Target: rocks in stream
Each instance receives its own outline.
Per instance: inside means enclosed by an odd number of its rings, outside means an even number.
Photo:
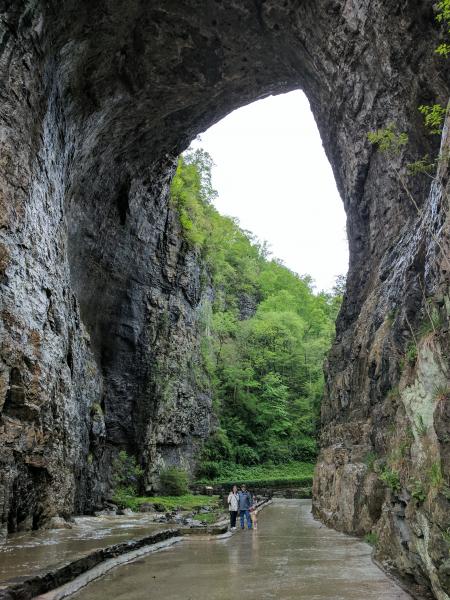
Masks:
[[[133,510],[129,508],[119,508],[117,512],[118,515],[129,516],[131,516],[135,514]]]
[[[207,523],[205,522],[199,521],[195,519],[186,518],[185,520],[184,518],[184,524],[189,527],[195,527],[193,528],[202,527],[206,527],[207,525]]]
[[[153,503],[146,502],[139,504],[139,512],[145,513],[154,512],[156,511],[155,507]]]
[[[408,188],[421,210],[420,218],[396,174],[410,161],[437,151],[438,141],[425,132],[417,106],[449,99],[450,65],[433,52],[442,37],[432,2],[297,0],[234,3],[178,1],[88,3],[80,10],[77,0],[18,0],[0,5],[1,157],[0,186],[0,532],[40,527],[55,517],[92,510],[109,496],[112,462],[120,447],[135,455],[143,467],[147,493],[155,491],[161,465],[180,465],[192,470],[198,448],[214,426],[209,386],[202,372],[201,348],[202,318],[214,293],[206,285],[200,254],[186,243],[167,196],[177,155],[200,132],[237,107],[266,96],[302,88],[308,97],[346,209],[350,257],[347,291],[337,325],[337,338],[326,364],[326,395],[322,410],[322,448],[314,482],[314,512],[323,522],[350,533],[378,532],[377,553],[408,577],[423,581],[441,595],[448,589],[448,556],[443,535],[449,522],[449,504],[444,483],[449,481],[448,335],[444,335],[448,314],[448,215],[443,193],[424,176],[408,179]],[[366,133],[393,122],[409,134],[409,146],[389,160],[368,143]],[[438,311],[439,332],[429,332],[414,343],[412,332],[425,331],[427,305]],[[404,487],[411,492],[402,516],[393,510]],[[247,297],[240,300],[243,315],[255,309]],[[443,160],[439,176],[445,184],[449,177]]]
[[[109,516],[116,516],[117,514],[117,510],[113,509],[103,509],[105,510],[98,511],[94,511],[94,516],[98,517]]]
[[[47,529],[72,529],[74,525],[64,518],[55,516],[50,519],[45,523],[44,528]]]

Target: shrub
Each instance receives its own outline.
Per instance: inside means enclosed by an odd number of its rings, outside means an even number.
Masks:
[[[437,402],[438,401],[450,401],[450,386],[448,385],[439,385],[434,388],[434,396]]]
[[[371,532],[366,534],[365,533],[364,540],[365,542],[373,546],[376,546],[378,542],[378,536],[375,532]]]
[[[121,488],[127,489],[131,493],[137,493],[139,481],[143,474],[142,468],[138,465],[135,456],[129,456],[125,450],[121,450],[112,464],[112,473],[114,492]]]
[[[417,479],[413,479],[410,483],[410,487],[411,495],[417,502],[422,503],[425,501],[427,494],[424,485],[421,481]]]
[[[256,450],[248,446],[244,445],[239,447],[236,456],[236,460],[238,464],[247,465],[255,465],[259,463],[260,459],[259,455]]]
[[[386,465],[380,475],[380,479],[385,482],[390,489],[395,492],[399,492],[401,488],[400,480],[398,472],[392,469],[387,466]]]
[[[251,480],[246,478],[237,478],[233,480],[222,480],[216,483],[226,487],[230,487],[237,482],[238,484],[245,483],[248,488],[253,489],[270,487],[274,488],[297,487],[301,487],[310,492],[313,482],[313,476],[299,476],[294,478],[272,478]]]
[[[407,439],[401,442],[399,446],[399,452],[401,457],[403,458],[407,456],[410,453],[411,449],[411,440]]]
[[[434,489],[441,489],[443,482],[443,478],[441,466],[440,461],[435,461],[431,466],[428,473],[428,477],[431,485]]]
[[[223,429],[219,428],[206,442],[202,450],[202,456],[205,461],[215,461],[234,460],[234,450],[226,432]]]
[[[432,306],[428,306],[425,316],[423,320],[419,329],[419,336],[424,337],[432,333],[438,332],[443,328],[444,322],[440,311],[436,307]]]
[[[448,527],[444,532],[443,530],[442,536],[445,542],[450,546],[450,527]]]
[[[119,508],[129,508],[134,511],[139,510],[139,505],[138,498],[134,489],[130,487],[120,487],[114,490],[113,501]]]
[[[310,437],[306,437],[297,440],[290,445],[290,450],[292,458],[296,460],[308,462],[310,461],[313,462],[317,457],[318,452],[316,440]]]
[[[397,401],[399,398],[400,397],[399,386],[397,385],[389,390],[387,393],[387,399],[391,401]]]
[[[276,439],[272,439],[266,440],[261,444],[262,458],[265,462],[271,462],[275,464],[279,464],[288,463],[291,459],[289,449],[285,446],[280,444],[280,441]]]
[[[391,309],[387,315],[387,320],[390,325],[392,325],[394,322],[398,314],[398,309]]]
[[[427,434],[428,428],[423,419],[422,415],[418,415],[416,421],[416,426],[418,434],[422,437],[423,437]]]
[[[406,358],[408,362],[411,366],[414,366],[416,362],[417,358],[417,347],[415,343],[411,343],[408,347],[406,353]]]
[[[103,410],[100,404],[98,403],[93,403],[90,408],[91,416],[103,416]]]
[[[368,139],[371,144],[376,145],[381,152],[396,155],[400,153],[402,147],[406,146],[408,142],[408,137],[406,133],[398,131],[394,123],[390,123],[386,128],[378,130],[374,132],[369,132],[367,135]]]
[[[423,105],[419,106],[419,111],[424,117],[425,122],[425,126],[429,129],[431,134],[441,134],[444,120],[446,115],[446,108],[437,103],[432,105]]]
[[[176,467],[169,467],[160,471],[160,481],[162,492],[169,496],[180,496],[188,493],[188,476],[186,470]]]
[[[202,461],[198,466],[196,470],[196,474],[197,478],[202,479],[214,479],[218,477],[220,473],[221,469],[220,464],[214,461]]]
[[[441,489],[441,492],[448,501],[450,502],[450,486],[449,486],[446,484],[444,484]]]
[[[364,461],[367,467],[369,472],[375,471],[374,470],[374,464],[377,459],[377,455],[375,452],[371,451],[366,454]]]

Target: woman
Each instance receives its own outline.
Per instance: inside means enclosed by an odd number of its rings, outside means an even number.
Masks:
[[[231,490],[228,496],[228,503],[230,515],[230,528],[233,532],[236,528],[236,522],[238,510],[239,497],[237,491],[237,485],[233,485]]]

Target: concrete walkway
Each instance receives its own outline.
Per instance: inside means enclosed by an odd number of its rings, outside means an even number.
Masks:
[[[156,599],[175,600],[230,600],[238,597],[253,600],[410,600],[410,596],[403,591],[371,562],[371,547],[359,540],[328,529],[312,519],[310,501],[278,500],[261,512],[257,531],[240,531],[226,539],[205,541],[192,538],[170,548],[115,569],[104,577],[90,584],[74,596],[74,600],[148,600]]]

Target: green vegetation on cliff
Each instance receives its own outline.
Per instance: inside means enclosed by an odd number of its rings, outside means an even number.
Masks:
[[[324,382],[322,367],[324,358],[334,335],[334,322],[340,306],[342,285],[337,286],[334,294],[314,293],[310,276],[300,277],[274,259],[269,259],[266,246],[256,241],[250,233],[242,230],[236,220],[220,215],[211,203],[215,193],[211,185],[211,158],[203,151],[194,151],[181,156],[171,189],[173,206],[178,212],[186,242],[197,249],[205,266],[205,287],[211,286],[210,300],[203,302],[201,309],[203,332],[202,348],[203,366],[212,388],[219,427],[206,443],[201,454],[198,475],[203,480],[227,480],[235,465],[266,465],[275,480],[276,473],[270,465],[287,463],[292,465],[315,461],[316,453],[316,431]],[[303,477],[302,467],[297,467],[298,477]]]

